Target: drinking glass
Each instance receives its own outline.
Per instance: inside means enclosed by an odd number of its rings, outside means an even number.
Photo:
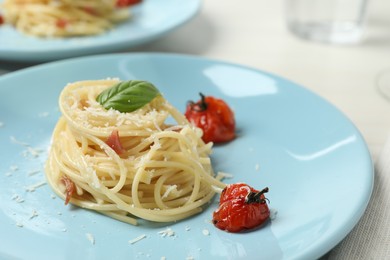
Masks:
[[[294,34],[305,39],[321,42],[341,44],[346,44],[357,43],[361,40],[366,12],[367,0],[284,0],[284,7],[285,17],[288,29]]]

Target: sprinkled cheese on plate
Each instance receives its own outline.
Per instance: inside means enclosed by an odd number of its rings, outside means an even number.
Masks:
[[[157,233],[161,235],[161,237],[164,237],[168,236],[170,237],[175,235],[175,233],[171,228],[167,228],[167,229],[160,231]]]
[[[218,172],[217,175],[217,177],[226,178],[232,178],[235,176],[233,175],[228,173],[222,172]]]
[[[41,170],[33,170],[29,172],[28,175],[28,176],[32,176],[36,174],[41,172]]]
[[[133,244],[138,242],[143,239],[147,237],[145,236],[147,235],[143,234],[133,239],[128,241],[130,243],[128,244]]]
[[[88,240],[89,240],[92,245],[96,244],[95,243],[95,239],[94,236],[90,233],[86,233],[86,236]]]
[[[30,220],[38,216],[38,212],[35,210],[33,210],[31,216],[29,218]]]
[[[23,223],[19,222],[17,222],[14,224],[18,227],[23,227],[24,226]]]
[[[30,155],[35,158],[36,158],[44,151],[41,149],[35,148],[28,146],[26,150],[24,151],[23,152],[23,156],[28,157],[26,156]]]
[[[46,185],[46,181],[44,180],[42,181],[37,183],[29,186],[27,188],[26,186],[26,191],[31,192],[33,192],[38,188],[44,185]]]
[[[15,202],[20,203],[24,202],[24,199],[19,196],[21,195],[16,194],[12,196],[12,200],[17,201]]]
[[[22,145],[23,146],[27,146],[25,147],[29,146],[29,144],[25,142],[23,142],[17,139],[13,136],[10,136],[11,143],[12,142],[16,144]]]

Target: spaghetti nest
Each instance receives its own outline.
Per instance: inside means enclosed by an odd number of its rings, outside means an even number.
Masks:
[[[169,222],[183,219],[200,212],[203,205],[210,201],[215,193],[215,187],[224,188],[225,184],[220,181],[221,176],[214,176],[210,158],[212,143],[205,144],[201,139],[201,130],[189,124],[185,117],[166,100],[161,96],[156,97],[148,104],[133,112],[124,113],[111,109],[106,110],[96,101],[96,97],[104,90],[118,83],[118,80],[100,80],[96,81],[84,81],[68,84],[63,90],[59,99],[59,104],[62,115],[53,131],[52,144],[46,166],[46,176],[49,184],[58,195],[71,203],[81,207],[97,211],[121,221],[136,224],[136,218],[159,222]],[[119,154],[106,141],[116,133],[122,149]]]
[[[113,25],[122,21],[127,20],[130,16],[128,8],[116,8],[116,0],[5,0],[1,6],[5,22],[13,25],[18,30],[26,34],[42,37],[62,37],[79,36],[100,34],[113,27]]]

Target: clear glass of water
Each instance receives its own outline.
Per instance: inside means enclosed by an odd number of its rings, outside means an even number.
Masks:
[[[367,0],[284,0],[285,15],[288,29],[296,35],[302,38],[315,41],[328,43],[347,44],[357,43],[362,39],[363,27],[366,14],[367,4]]]

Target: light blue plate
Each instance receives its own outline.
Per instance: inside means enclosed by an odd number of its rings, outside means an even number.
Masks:
[[[285,79],[257,70],[237,65],[187,56],[142,53],[127,55],[107,55],[67,60],[34,67],[0,77],[0,138],[1,142],[0,175],[0,258],[41,259],[161,259],[185,259],[191,256],[195,259],[315,259],[326,253],[345,237],[359,220],[368,203],[373,184],[373,173],[371,159],[365,143],[355,126],[333,106],[309,91]],[[43,166],[52,131],[60,115],[57,104],[59,93],[67,83],[87,79],[102,79],[108,77],[118,77],[122,79],[143,79],[153,82],[175,106],[183,111],[188,100],[197,100],[199,92],[225,99],[234,110],[236,115],[238,138],[232,142],[215,148],[212,158],[215,170],[230,173],[235,176],[225,182],[246,182],[259,189],[269,186],[268,198],[275,218],[262,228],[249,233],[233,234],[218,230],[210,223],[212,212],[217,208],[217,199],[199,215],[177,223],[162,224],[143,222],[138,226],[132,226],[109,218],[94,212],[70,206],[64,206],[64,201],[55,197],[49,185],[38,186],[33,192],[25,189],[40,184],[44,179]],[[157,233],[169,227],[176,233],[173,237],[162,237]],[[134,244],[128,242],[144,233],[146,238]],[[94,244],[86,237],[89,233],[96,239]],[[205,229],[209,231],[209,235],[204,234]]]
[[[0,26],[0,59],[17,61],[38,62],[92,54],[98,54],[106,52],[118,51],[144,43],[151,41],[169,32],[188,21],[197,13],[200,8],[200,0],[145,0],[140,4],[136,5],[130,9],[134,17],[130,20],[117,26],[112,30],[100,35],[87,37],[77,37],[61,39],[46,39],[29,36],[24,35],[8,25],[4,25]]]

